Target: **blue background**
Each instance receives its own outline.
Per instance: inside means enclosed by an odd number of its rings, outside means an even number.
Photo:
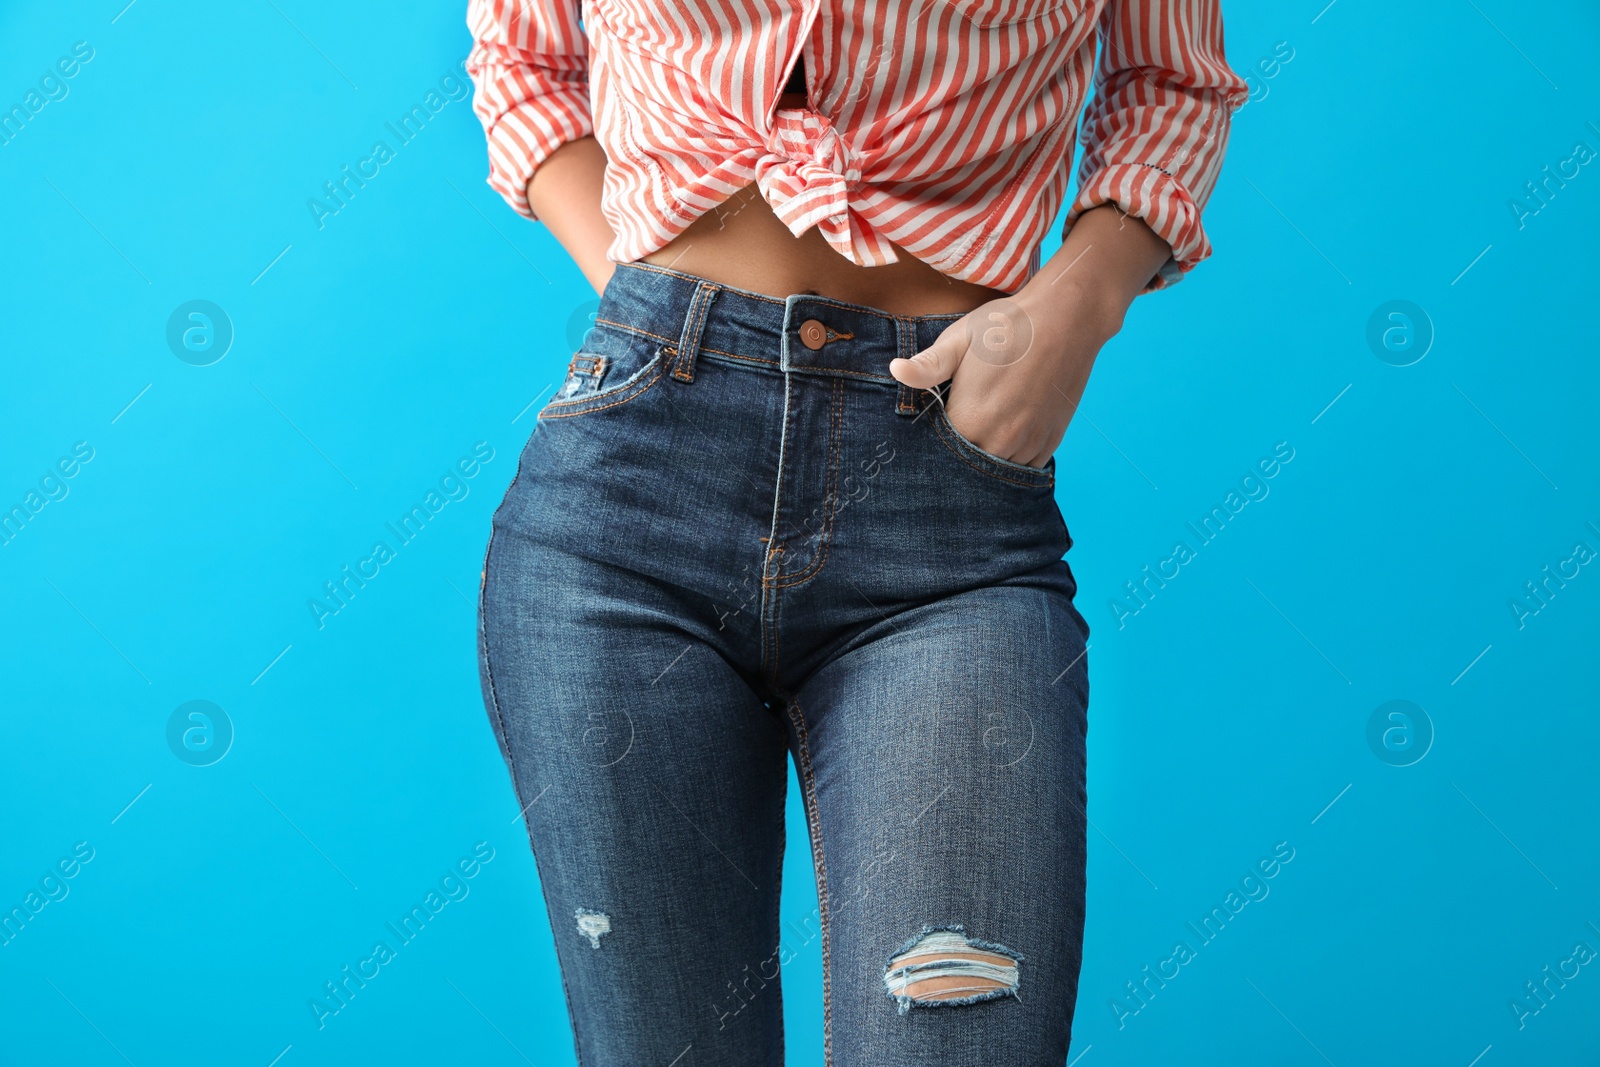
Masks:
[[[0,1062],[98,1064],[573,1063],[561,982],[518,806],[479,701],[473,609],[489,518],[595,295],[542,226],[521,221],[487,187],[482,129],[447,77],[468,51],[462,3],[404,12],[259,0],[233,5],[95,0],[79,5],[7,5],[0,17],[0,104],[15,104],[81,40],[94,55],[0,151],[4,397],[0,430],[0,508],[21,504],[78,441],[94,453],[0,549],[4,604],[1,907],[18,906],[80,841],[94,852],[0,951]],[[1599,566],[1587,565],[1520,615],[1510,605],[1582,543],[1600,551],[1594,236],[1600,232],[1600,163],[1567,163],[1578,141],[1600,150],[1600,15],[1592,4],[1480,0],[1422,5],[1238,1],[1226,7],[1229,60],[1253,80],[1207,220],[1217,255],[1175,289],[1141,298],[1109,347],[1059,454],[1059,494],[1091,636],[1089,924],[1072,1058],[1078,1064],[1576,1064],[1600,1051],[1600,966],[1591,963],[1520,1020],[1510,1003],[1581,944],[1600,951],[1600,853],[1595,849]],[[307,605],[481,441],[494,458],[321,629]],[[320,1030],[309,1004],[482,841],[494,853],[454,900]],[[445,106],[320,228],[306,204],[433,89]],[[821,1063],[820,946],[809,941],[784,973],[791,1062]],[[168,318],[191,299],[219,304],[235,334],[224,359],[195,367],[167,345]],[[168,719],[194,699],[220,706],[234,735],[223,759],[197,768],[168,745]],[[1209,544],[1189,530],[1282,441],[1294,456]],[[1190,930],[1282,841],[1294,855],[1210,944]],[[798,920],[817,906],[797,789],[791,788],[785,917]],[[1196,554],[1132,616],[1111,605],[1182,539]],[[1369,344],[1372,315],[1391,300],[1412,301],[1411,350]],[[1127,989],[1182,939],[1196,955],[1142,1001]],[[1422,709],[1385,745],[1369,743],[1369,719],[1393,699]],[[1546,165],[1570,176],[1532,200]]]

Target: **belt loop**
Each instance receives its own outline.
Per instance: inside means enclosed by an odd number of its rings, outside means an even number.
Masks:
[[[899,316],[895,317],[899,357],[909,359],[917,352],[917,333],[915,320]],[[898,383],[898,400],[895,412],[900,415],[916,415],[918,411],[917,395],[919,391],[903,383]]]
[[[677,355],[673,365],[672,375],[676,380],[687,383],[693,383],[695,360],[698,352],[707,314],[714,299],[721,287],[709,282],[701,281],[691,299],[677,348]]]

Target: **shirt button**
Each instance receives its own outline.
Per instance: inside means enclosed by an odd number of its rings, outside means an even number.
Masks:
[[[799,326],[799,335],[802,342],[808,349],[818,350],[827,342],[827,334],[826,329],[822,323],[814,319],[808,319]]]

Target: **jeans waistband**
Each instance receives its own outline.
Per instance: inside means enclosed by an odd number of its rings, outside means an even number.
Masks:
[[[887,370],[890,359],[909,356],[929,346],[952,323],[964,316],[959,313],[922,316],[898,315],[864,305],[803,293],[780,298],[717,283],[685,272],[644,263],[620,263],[602,294],[597,319],[608,324],[657,336],[676,331],[667,341],[675,347],[680,377],[691,381],[694,360],[700,352],[715,353],[745,364],[768,365],[774,370],[846,377],[899,385]]]

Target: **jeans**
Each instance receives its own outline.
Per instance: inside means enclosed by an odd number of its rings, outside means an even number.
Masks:
[[[511,485],[494,515],[479,603],[479,662],[486,706],[528,825],[582,1067],[752,1067],[782,1064],[781,968],[801,950],[822,953],[826,1062],[844,1067],[934,1063],[946,1067],[1059,1067],[1066,1061],[1080,965],[1085,903],[1086,622],[1072,604],[1077,585],[1063,557],[1072,543],[1054,496],[1055,460],[1038,469],[988,454],[958,433],[944,414],[944,391],[906,388],[888,374],[889,359],[918,352],[960,316],[907,317],[809,294],[776,299],[648,264],[619,264],[562,386],[539,412]],[[779,894],[789,756],[802,790],[821,906],[779,939]]]

